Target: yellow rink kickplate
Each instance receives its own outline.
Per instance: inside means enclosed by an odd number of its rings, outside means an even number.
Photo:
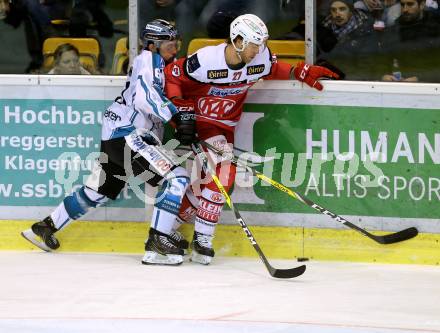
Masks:
[[[308,229],[300,227],[281,227],[251,226],[252,231],[258,243],[267,257],[285,259],[306,258],[318,260],[330,260],[356,262],[366,262],[440,265],[440,253],[439,246],[440,234],[420,234],[415,238],[399,243],[388,245],[378,244],[354,231],[343,229]],[[93,222],[82,221],[73,223],[58,233],[57,237],[62,245],[58,251],[73,252],[97,252],[144,253],[144,242],[148,232],[149,224],[138,222]],[[214,241],[214,246],[217,256],[230,256],[257,257],[255,251],[239,225],[218,225]],[[12,251],[29,250],[41,251],[23,238],[19,232],[29,228],[34,221],[0,220],[0,250],[8,250]],[[184,225],[181,231],[188,240],[192,240],[193,225]],[[385,234],[382,232],[373,232],[377,235]]]

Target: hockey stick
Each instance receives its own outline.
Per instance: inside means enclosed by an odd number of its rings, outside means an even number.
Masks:
[[[234,213],[237,221],[240,225],[254,248],[265,265],[271,276],[277,278],[293,278],[301,275],[306,271],[306,266],[304,265],[289,269],[277,269],[271,266],[261,249],[253,235],[241,216],[239,212],[232,202],[230,197],[216,175],[215,170],[213,170],[207,157],[199,143],[196,143],[192,145],[195,153],[200,157],[203,167],[207,173],[209,173],[213,179],[219,189],[224,196],[228,205]]]
[[[338,222],[343,224],[348,227],[381,244],[391,244],[407,240],[417,236],[418,231],[414,226],[397,232],[380,236],[375,235],[350,222],[344,218],[317,204],[303,195],[300,194],[288,188],[272,179],[257,171],[253,168],[241,162],[231,153],[224,153],[215,147],[208,143],[200,140],[200,143],[217,154],[226,157],[236,165],[244,168],[249,172],[266,182],[270,184],[279,190],[300,201],[319,212],[330,217]]]

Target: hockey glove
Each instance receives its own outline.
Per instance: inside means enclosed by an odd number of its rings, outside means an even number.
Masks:
[[[318,80],[319,78],[324,77],[339,79],[339,75],[328,69],[324,67],[307,64],[303,62],[299,62],[295,67],[293,71],[295,79],[301,82],[304,82],[311,87],[321,91],[323,88],[322,84]]]
[[[175,138],[180,141],[181,145],[189,145],[196,141],[196,123],[195,119],[194,103],[191,101],[180,99],[173,99],[173,104],[177,107],[178,113],[174,115],[172,119],[176,126]]]

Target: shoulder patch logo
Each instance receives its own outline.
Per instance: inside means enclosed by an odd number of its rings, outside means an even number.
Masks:
[[[187,58],[187,69],[188,73],[192,73],[201,67],[199,62],[197,53],[196,53]]]
[[[173,65],[172,71],[172,75],[176,77],[179,77],[181,73],[180,70],[179,66],[175,64],[176,65]]]
[[[218,70],[208,70],[207,73],[207,78],[210,79],[218,79],[227,78],[228,76],[228,70],[226,69],[222,69]]]
[[[247,67],[247,75],[251,75],[260,74],[264,72],[265,66],[266,65],[262,64],[260,65],[256,65]]]

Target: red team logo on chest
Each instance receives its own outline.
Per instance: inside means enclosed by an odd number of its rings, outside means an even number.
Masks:
[[[226,114],[232,110],[236,103],[234,100],[216,97],[203,97],[198,102],[198,108],[201,114],[215,118],[221,117]]]

